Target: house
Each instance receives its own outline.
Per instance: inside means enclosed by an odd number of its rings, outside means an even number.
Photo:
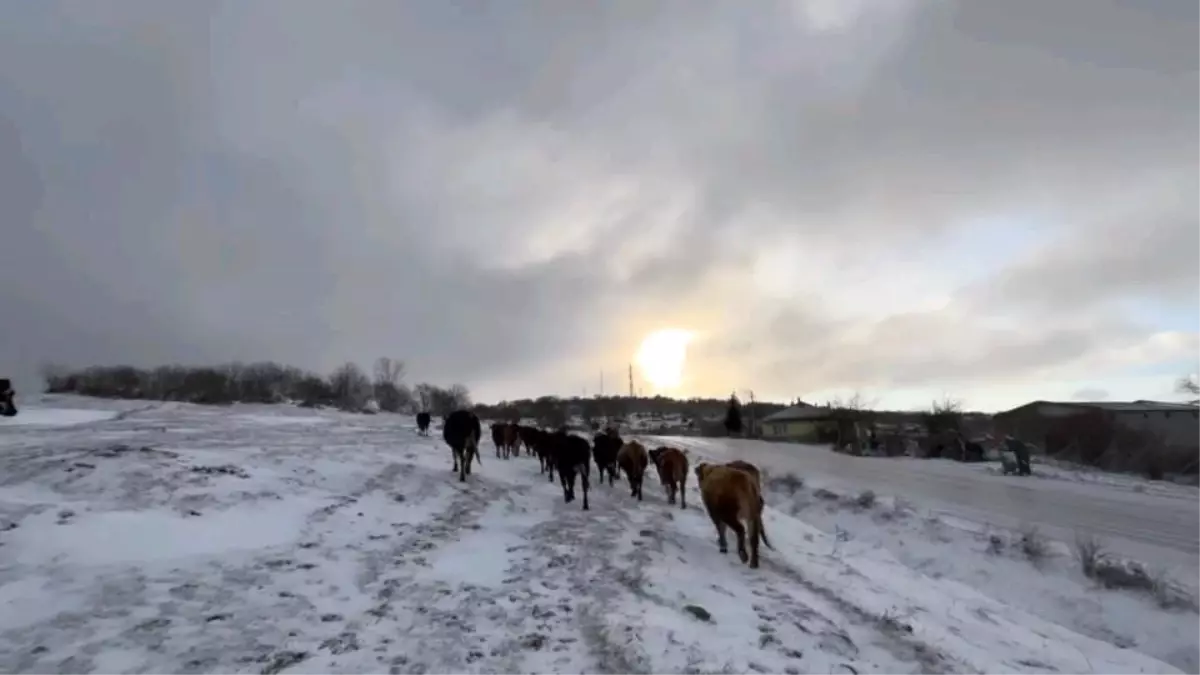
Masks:
[[[818,442],[831,431],[836,431],[837,423],[834,417],[836,410],[826,407],[819,407],[802,402],[763,418],[759,423],[759,429],[762,439],[775,441]]]
[[[1200,407],[1190,404],[1140,400],[1131,402],[1067,402],[1035,401],[992,416],[998,433],[1010,433],[1018,438],[1041,445],[1048,451],[1053,452],[1058,449],[1050,447],[1057,432],[1068,427],[1075,420],[1104,420],[1125,431],[1148,434],[1160,440],[1163,445],[1175,447],[1197,447],[1200,443]]]

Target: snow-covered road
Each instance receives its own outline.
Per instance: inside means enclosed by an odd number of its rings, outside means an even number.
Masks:
[[[1077,533],[1089,533],[1104,539],[1114,551],[1173,571],[1180,578],[1195,582],[1200,572],[1200,491],[1193,487],[1135,480],[1079,481],[1038,477],[1001,476],[985,465],[905,458],[886,459],[849,456],[831,452],[827,446],[771,443],[737,439],[715,439],[688,437],[653,437],[650,442],[676,444],[706,456],[746,459],[777,472],[792,472],[810,481],[856,490],[871,489],[881,494],[898,495],[926,507],[967,519],[1012,528],[1035,525],[1057,540],[1074,541]]]
[[[448,451],[439,440],[417,437],[411,417],[361,416],[277,406],[206,407],[57,398],[44,402],[34,424],[0,426],[0,669],[6,672],[1026,672],[1179,672],[1166,663],[1039,618],[957,582],[925,576],[878,548],[845,555],[837,540],[783,512],[769,509],[765,523],[776,550],[763,549],[763,568],[754,571],[717,552],[712,527],[696,498],[685,512],[669,506],[654,484],[638,504],[623,485],[594,487],[590,513],[566,503],[530,457],[499,460],[485,441],[482,467],[463,485],[452,478]],[[110,411],[109,415],[56,412],[53,407]]]

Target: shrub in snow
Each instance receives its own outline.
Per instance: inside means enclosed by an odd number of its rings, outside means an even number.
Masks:
[[[859,507],[864,509],[868,509],[874,506],[876,502],[876,495],[873,491],[868,489],[860,493],[855,500],[855,504]]]
[[[1096,537],[1090,536],[1078,535],[1076,539],[1075,548],[1076,557],[1080,563],[1082,573],[1089,578],[1095,578],[1097,564],[1105,555],[1102,545]]]
[[[1047,540],[1036,527],[1031,527],[1022,532],[1020,540],[1020,547],[1022,552],[1028,560],[1036,564],[1045,559],[1049,553],[1049,546]]]
[[[780,491],[788,494],[792,494],[804,488],[804,483],[803,479],[794,473],[789,473],[766,480],[767,485],[774,491]],[[760,476],[763,472],[760,469]]]

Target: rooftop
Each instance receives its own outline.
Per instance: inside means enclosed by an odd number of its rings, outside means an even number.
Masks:
[[[1110,401],[1097,401],[1093,402],[1083,401],[1052,401],[1038,400],[1017,407],[1007,412],[1024,408],[1035,405],[1049,405],[1106,410],[1113,412],[1159,412],[1182,411],[1195,411],[1199,408],[1195,405],[1185,403],[1139,400],[1130,402]]]
[[[820,407],[801,402],[798,404],[777,412],[762,419],[761,422],[773,422],[822,419],[830,416],[832,409],[825,407]]]

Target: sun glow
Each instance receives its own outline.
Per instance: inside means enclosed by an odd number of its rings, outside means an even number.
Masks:
[[[680,386],[685,365],[688,345],[694,336],[690,331],[676,329],[665,329],[651,333],[644,338],[635,356],[635,360],[644,378],[655,387],[662,389],[671,389]]]

